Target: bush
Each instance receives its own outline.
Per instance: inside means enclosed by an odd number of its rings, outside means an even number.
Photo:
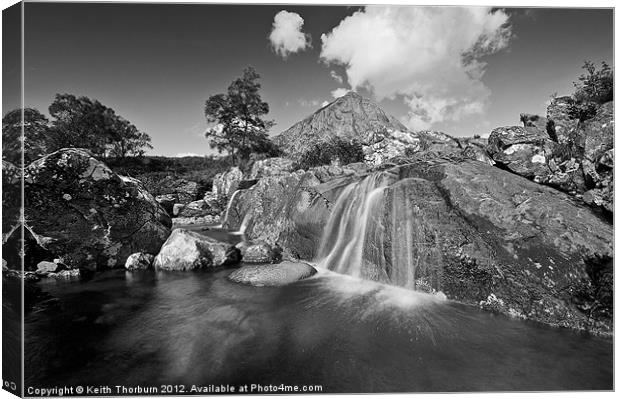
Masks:
[[[613,72],[607,63],[602,62],[601,69],[597,70],[595,64],[587,60],[582,67],[587,71],[578,77],[579,82],[574,82],[575,90],[572,96],[574,101],[569,107],[569,115],[573,118],[583,121],[587,120],[595,116],[599,105],[613,100]]]
[[[312,167],[331,164],[333,161],[337,161],[344,165],[357,162],[364,162],[364,157],[363,148],[361,143],[355,140],[348,141],[338,137],[327,141],[315,144],[312,148],[304,153],[300,158],[295,166],[295,169],[306,169]]]

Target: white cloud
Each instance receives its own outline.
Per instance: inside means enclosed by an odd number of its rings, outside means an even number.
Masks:
[[[343,96],[349,92],[351,90],[344,88],[337,88],[337,89],[331,92],[332,97],[334,98],[338,98]]]
[[[339,83],[342,84],[344,83],[343,79],[338,73],[333,70],[330,71],[330,76]]]
[[[272,47],[277,54],[286,59],[289,54],[304,50],[311,47],[310,35],[302,32],[302,27],[304,23],[303,19],[299,14],[283,10],[275,15],[272,30],[269,37]]]
[[[507,47],[511,35],[507,14],[500,10],[492,12],[490,8],[480,7],[395,7],[369,6],[342,20],[330,33],[321,35],[322,44],[321,57],[325,62],[343,65],[346,69],[347,80],[352,89],[364,87],[372,91],[378,100],[402,96],[409,109],[406,122],[411,129],[427,128],[433,123],[445,121],[457,121],[465,116],[484,112],[491,91],[481,81],[486,65],[480,58]]]

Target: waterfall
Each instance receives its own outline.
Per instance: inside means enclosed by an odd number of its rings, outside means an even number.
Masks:
[[[439,245],[441,237],[433,227],[434,223],[428,223],[430,218],[437,214],[433,204],[423,194],[425,187],[421,180],[412,178],[399,180],[397,176],[388,172],[377,172],[347,186],[339,195],[323,232],[319,248],[317,262],[320,267],[339,273],[361,278],[389,283],[411,289],[420,289],[431,292],[439,289],[441,256]]]
[[[233,203],[236,196],[241,190],[237,190],[235,191],[234,191],[229,201],[228,202],[221,224],[222,226],[226,226],[226,224],[228,221],[228,217],[230,209],[231,208]]]
[[[319,249],[319,265],[327,269],[357,277],[374,279],[372,268],[364,267],[370,258],[371,262],[381,263],[384,258],[382,241],[383,233],[382,221],[384,202],[384,190],[393,180],[393,174],[382,172],[372,174],[360,181],[348,185],[339,196],[323,233]]]

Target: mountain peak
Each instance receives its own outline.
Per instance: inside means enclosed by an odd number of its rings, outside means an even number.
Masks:
[[[346,140],[355,140],[367,145],[374,141],[376,133],[389,132],[408,132],[407,128],[394,117],[385,113],[377,103],[353,91],[350,91],[329,104],[321,108],[303,120],[295,124],[274,138],[274,142],[293,158],[311,149],[314,145],[331,140],[337,137]]]

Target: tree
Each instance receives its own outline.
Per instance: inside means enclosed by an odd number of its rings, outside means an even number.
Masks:
[[[48,144],[49,122],[47,118],[37,110],[32,108],[25,108],[23,111],[23,138],[22,135],[22,109],[16,109],[9,112],[2,118],[2,153],[4,159],[17,165],[21,165],[22,137],[24,146],[24,161],[27,164],[39,158],[48,152]]]
[[[120,116],[116,114],[114,110],[102,104],[98,101],[83,96],[79,97],[69,94],[57,94],[49,108],[49,112],[53,119],[50,138],[52,150],[68,147],[86,148],[99,157],[115,156],[119,157],[134,156],[143,154],[145,148],[152,148],[150,144],[150,137],[145,133],[141,132],[132,124]]]
[[[209,97],[205,104],[205,116],[209,124],[216,124],[205,132],[206,138],[210,140],[210,148],[215,148],[220,152],[225,151],[229,153],[233,161],[247,159],[251,153],[272,151],[273,145],[267,135],[267,130],[274,125],[273,121],[264,120],[263,116],[269,113],[269,107],[267,103],[262,101],[259,91],[261,86],[258,80],[261,76],[251,67],[247,67],[243,72],[243,76],[233,81],[228,88],[226,94],[216,94]]]
[[[607,63],[603,61],[601,65],[601,69],[597,70],[593,62],[587,60],[582,67],[587,72],[579,76],[578,81],[573,83],[576,89],[574,96],[577,101],[583,102],[588,101],[600,104],[613,100],[613,72]]]
[[[595,116],[600,105],[606,102],[613,100],[613,72],[607,63],[602,62],[600,70],[597,70],[595,64],[587,60],[582,67],[587,72],[579,76],[579,82],[574,82],[575,90],[572,96],[572,101],[569,107],[569,115],[574,118],[584,121],[589,119]]]

